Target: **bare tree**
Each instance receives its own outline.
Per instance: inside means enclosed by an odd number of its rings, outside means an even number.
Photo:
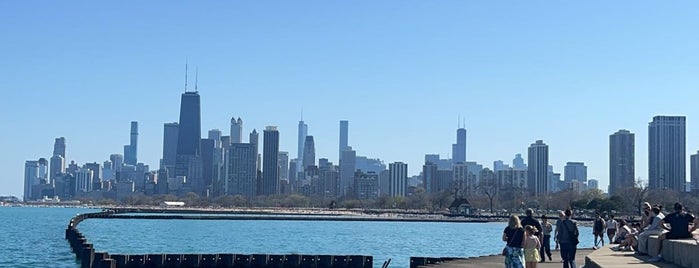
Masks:
[[[493,175],[492,176],[492,172],[485,168],[484,172],[490,172],[490,176],[483,176],[479,183],[478,187],[479,191],[486,195],[489,201],[490,208],[490,212],[493,213],[493,199],[497,196],[499,187]]]

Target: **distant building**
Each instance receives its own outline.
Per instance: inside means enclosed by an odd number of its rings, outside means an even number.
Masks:
[[[38,161],[34,160],[30,160],[25,162],[24,178],[24,195],[23,200],[26,202],[32,200],[32,190],[33,186],[39,184],[39,165]]]
[[[342,160],[340,163],[340,180],[339,187],[340,187],[338,191],[341,196],[349,194],[349,189],[354,185],[354,181],[356,168],[356,151],[350,149],[342,152]]]
[[[686,179],[686,131],[685,122],[686,120],[684,116],[655,116],[649,124],[649,147],[648,151],[649,161],[649,189],[669,189],[677,191],[684,191]]]
[[[288,152],[280,151],[278,155],[279,179],[282,180],[289,181],[289,154]]]
[[[690,175],[691,179],[690,183],[691,187],[690,186],[691,191],[699,191],[699,151],[695,154],[691,155],[690,160]]]
[[[186,176],[188,185],[192,186],[192,191],[198,194],[203,194],[204,190],[204,184],[202,180],[202,160],[200,155],[201,125],[201,115],[200,96],[198,91],[189,92],[185,91],[181,96],[181,101],[179,123],[178,135],[176,151],[175,168],[174,176]]]
[[[54,155],[54,156],[50,158],[50,172],[49,176],[50,182],[52,185],[55,181],[60,175],[60,174],[65,173],[66,169],[65,159],[60,155]]]
[[[594,179],[589,179],[587,183],[587,189],[599,189],[599,184],[598,180]]]
[[[228,162],[229,166],[227,179],[224,186],[225,194],[230,195],[242,195],[248,198],[254,198],[257,192],[257,170],[256,165],[257,155],[255,145],[251,143],[233,143],[229,149]]]
[[[91,192],[93,188],[93,171],[89,169],[85,168],[80,168],[76,173],[76,187],[75,192],[83,192],[81,193]]]
[[[124,164],[124,159],[123,155],[119,154],[111,154],[110,156],[110,160],[112,164],[112,168],[116,173],[121,172],[122,168]]]
[[[304,171],[306,167],[307,167],[316,165],[315,160],[315,147],[314,140],[313,136],[306,136],[305,139],[303,153],[303,157]]]
[[[267,126],[264,131],[263,156],[264,158],[262,162],[263,166],[262,175],[262,180],[260,184],[261,188],[258,188],[258,194],[266,196],[278,194],[279,190],[278,162],[279,144],[279,132],[275,126]]]
[[[530,146],[528,150],[528,179],[527,188],[530,193],[531,194],[537,197],[546,194],[548,191],[548,170],[549,163],[548,146],[542,140],[538,140]]]
[[[467,131],[464,127],[457,128],[457,142],[452,145],[452,155],[453,159],[452,159],[454,164],[461,163],[466,163],[467,137]]]
[[[162,157],[161,168],[167,169],[170,176],[174,176],[175,172],[176,159],[177,151],[177,145],[179,128],[179,124],[176,122],[172,123],[168,123],[164,124],[163,141],[163,153]]]
[[[55,157],[55,155],[59,155],[65,159],[66,157],[66,141],[65,137],[60,137],[55,139],[53,154]]]
[[[135,166],[138,162],[137,158],[138,144],[138,122],[132,120],[130,127],[130,144],[124,146],[124,163]]]
[[[525,188],[527,181],[527,170],[522,170],[511,168],[495,171],[495,179],[498,183],[499,187],[503,189],[521,189]]]
[[[348,136],[349,122],[346,120],[342,120],[340,121],[339,140],[339,156],[338,161],[341,162],[342,160],[342,152],[347,150],[351,150],[351,149],[348,144]]]
[[[404,196],[406,195],[407,187],[408,173],[407,175],[408,166],[406,163],[400,162],[395,162],[390,164],[389,165],[389,186],[388,195],[392,197]]]
[[[609,194],[613,195],[626,188],[630,188],[635,186],[635,135],[627,130],[620,130],[609,136]]]
[[[437,166],[439,170],[452,170],[452,163],[453,165],[452,159],[445,159],[441,158],[439,154],[426,154],[425,157],[425,163],[430,162],[436,165],[438,165]]]
[[[297,164],[297,173],[302,171],[304,170],[304,166],[306,163],[304,160],[304,151],[308,128],[307,123],[306,125],[302,119],[298,124],[298,131]]]
[[[511,168],[501,160],[498,160],[493,162],[493,171],[505,170],[506,169]]]
[[[355,175],[354,182],[355,197],[360,200],[373,199],[378,198],[379,190],[379,178],[377,173],[371,172],[365,173],[358,170]]]
[[[587,181],[587,168],[583,162],[567,162],[566,166],[564,168],[564,180],[567,182],[574,180],[585,182]]]
[[[242,138],[243,128],[243,122],[241,118],[239,116],[238,118],[232,117],[231,120],[230,139],[230,143],[241,143],[243,142]]]
[[[527,169],[527,165],[525,164],[523,159],[521,156],[521,154],[516,154],[514,159],[513,160],[513,168],[516,169],[520,170]]]

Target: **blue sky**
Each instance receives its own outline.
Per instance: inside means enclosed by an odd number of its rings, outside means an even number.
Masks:
[[[51,156],[54,137],[66,136],[68,159],[79,163],[105,161],[111,153],[121,153],[129,138],[129,121],[140,121],[139,160],[156,167],[161,156],[163,123],[178,121],[179,97],[183,90],[185,60],[190,64],[190,89],[194,83],[194,68],[199,67],[199,88],[202,98],[202,132],[215,128],[228,132],[230,116],[243,117],[245,134],[268,125],[279,125],[282,149],[296,155],[296,126],[302,110],[316,143],[317,156],[337,162],[339,119],[350,120],[350,143],[361,155],[408,163],[411,174],[419,173],[425,153],[450,154],[459,115],[467,117],[468,159],[491,167],[494,160],[510,162],[516,152],[526,154],[526,148],[538,138],[550,145],[550,162],[559,173],[567,161],[584,161],[588,166],[588,177],[598,179],[605,190],[608,183],[608,135],[622,128],[636,133],[636,175],[647,177],[647,124],[655,114],[687,115],[687,155],[699,150],[697,95],[699,63],[698,6],[697,2],[589,1],[582,2],[536,1],[202,1],[190,2],[154,1],[93,2],[2,1],[0,21],[0,73],[2,93],[0,100],[0,146],[4,151],[0,156],[0,194],[22,195],[23,161]]]

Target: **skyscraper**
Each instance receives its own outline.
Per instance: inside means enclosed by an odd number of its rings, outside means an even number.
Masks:
[[[407,188],[407,182],[408,178],[407,171],[408,165],[404,163],[400,162],[389,163],[389,188],[388,192],[391,197],[405,196]]]
[[[542,140],[538,140],[530,146],[528,150],[528,179],[527,186],[529,193],[537,197],[541,195],[545,195],[548,191],[548,168],[549,164],[548,145],[544,144]]]
[[[138,122],[132,120],[130,127],[130,144],[124,146],[124,163],[135,166],[137,163],[137,151],[138,145],[137,147],[138,135]]]
[[[289,179],[289,156],[288,152],[280,151],[278,155],[279,176],[280,180],[284,180],[288,181]]]
[[[66,157],[66,141],[65,137],[60,137],[55,139],[53,154],[55,157],[55,155],[59,155],[65,159]]]
[[[235,195],[239,194],[252,199],[257,193],[257,169],[256,165],[257,157],[257,153],[256,144],[248,143],[232,143],[228,155],[228,175],[224,187],[227,195]]]
[[[303,156],[303,160],[304,170],[308,167],[313,166],[315,166],[315,148],[313,136],[306,136],[304,144]]]
[[[586,182],[587,180],[587,168],[584,163],[580,162],[567,162],[566,166],[564,168],[564,181],[569,182],[573,180],[576,180],[582,182]]]
[[[220,148],[222,147],[221,142],[222,133],[220,130],[216,129],[212,129],[208,131],[208,139],[213,140],[215,144],[215,148]]]
[[[685,120],[685,116],[655,116],[649,124],[649,147],[648,151],[649,155],[649,188],[654,189],[661,189],[665,188],[677,191],[684,191],[686,179],[686,149],[685,145],[686,139]]]
[[[695,191],[699,191],[699,152],[698,150],[697,154],[691,155],[690,160],[690,167],[691,185],[690,190],[694,192]]]
[[[298,126],[298,133],[297,162],[297,172],[301,172],[304,170],[304,166],[305,162],[303,158],[304,150],[305,146],[305,142],[307,134],[307,130],[308,126],[305,124],[303,120],[300,120]],[[302,163],[299,166],[298,163]]]
[[[203,184],[200,173],[201,169],[200,147],[201,131],[200,100],[200,96],[197,91],[189,92],[185,90],[181,97],[181,102],[177,143],[176,154],[175,177],[180,176],[186,176],[187,182],[193,187],[194,192],[201,193],[203,189]]]
[[[50,184],[54,184],[55,180],[59,177],[59,174],[64,173],[66,169],[65,160],[61,155],[54,155],[54,156],[50,158],[50,172],[49,176],[50,180]]]
[[[279,148],[279,132],[275,126],[269,126],[264,129],[263,152],[263,161],[262,180],[261,184],[262,188],[258,189],[258,193],[265,196],[279,194],[278,158]]]
[[[256,168],[257,170],[261,170],[261,164],[259,160],[259,135],[255,128],[249,135],[249,143],[253,144],[254,146],[255,153],[256,157],[255,156],[256,162]]]
[[[117,173],[121,171],[123,166],[124,160],[123,155],[119,154],[111,154],[110,156],[110,160],[112,163],[112,169]]]
[[[210,189],[214,181],[214,170],[215,162],[214,164],[215,146],[215,140],[211,139],[200,139],[200,153],[202,164],[201,163],[202,171],[201,176],[203,184],[204,189]]]
[[[342,160],[339,165],[340,165],[340,178],[338,194],[341,196],[350,194],[349,190],[350,190],[354,183],[354,179],[356,163],[356,152],[351,147],[346,150],[342,152]]]
[[[24,185],[24,193],[23,200],[26,202],[32,200],[33,195],[32,190],[32,186],[39,184],[39,162],[35,160],[30,160],[25,162]]]
[[[457,143],[452,145],[452,152],[453,162],[454,164],[459,163],[465,163],[466,161],[466,142],[467,132],[465,128],[458,128],[457,131]]]
[[[342,159],[342,152],[349,149],[348,144],[348,124],[349,124],[347,120],[341,120],[340,123],[339,147],[339,156],[338,161],[339,163]]]
[[[168,170],[168,176],[174,177],[174,171],[176,164],[177,149],[177,145],[179,129],[179,125],[176,121],[172,123],[164,123],[163,142],[163,153],[162,157],[161,168]]]
[[[522,170],[527,169],[527,165],[525,164],[521,154],[516,154],[514,159],[513,160],[513,169],[518,170]]]
[[[594,179],[589,179],[588,182],[588,187],[586,188],[591,189],[599,189],[598,180]]]
[[[620,130],[609,136],[609,178],[610,182],[608,191],[611,196],[617,193],[622,189],[634,187],[635,181],[635,135],[627,130]]]
[[[231,143],[242,143],[242,139],[243,123],[242,119],[239,116],[238,118],[232,117],[231,120],[231,127],[230,131]]]

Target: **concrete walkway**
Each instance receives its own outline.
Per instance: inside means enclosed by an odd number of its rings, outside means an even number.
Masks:
[[[648,257],[635,257],[632,252],[618,252],[612,251],[608,246],[597,250],[587,249],[578,249],[576,256],[576,264],[578,267],[593,268],[653,268],[657,267],[666,268],[683,268],[680,266],[663,262],[653,263],[647,262]],[[487,268],[500,268],[504,267],[504,256],[488,256],[450,261],[438,264],[428,265],[424,267],[447,268],[474,268],[478,267]],[[558,251],[552,251],[553,262],[538,263],[537,268],[562,268],[561,258]]]
[[[450,261],[443,263],[424,266],[427,267],[450,268],[474,268],[478,267],[487,268],[500,268],[504,267],[504,256],[494,255],[496,256],[485,256],[481,257]],[[560,251],[552,251],[552,257],[553,261],[548,261],[548,259],[543,263],[538,263],[537,268],[561,268],[562,266],[560,255]],[[585,264],[585,257],[594,251],[590,249],[579,249],[576,253],[576,263],[579,267]]]

